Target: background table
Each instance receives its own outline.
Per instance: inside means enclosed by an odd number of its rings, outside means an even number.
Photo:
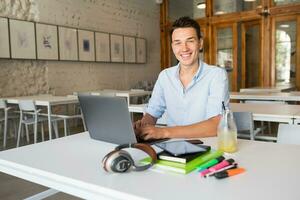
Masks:
[[[140,89],[132,90],[119,90],[109,89],[106,89],[102,90],[89,91],[81,92],[75,92],[72,94],[77,95],[81,93],[85,94],[98,95],[107,95],[112,96],[125,97],[129,105],[131,104],[130,99],[132,97],[139,97],[148,96],[152,94],[152,91],[138,90]]]
[[[253,114],[253,120],[258,121],[264,121],[277,122],[293,124],[294,123],[294,119],[299,112],[299,116],[300,114],[300,105],[278,104],[272,104],[248,103],[230,103],[230,107],[233,112],[252,112]],[[128,107],[129,108],[129,112],[138,113],[144,113],[146,108],[147,104],[139,104],[133,105],[133,104]]]
[[[230,92],[230,99],[241,100],[252,100],[271,101],[300,101],[300,95],[296,93],[258,93],[250,92],[252,93],[242,92]]]
[[[71,104],[78,103],[78,98],[75,96],[61,96],[43,95],[38,95],[34,96],[28,96],[14,97],[10,97],[6,98],[8,104],[18,104],[19,100],[33,100],[37,106],[45,106],[47,107],[48,121],[49,139],[52,139],[52,133],[51,118],[52,110],[51,112],[51,107],[57,105]]]

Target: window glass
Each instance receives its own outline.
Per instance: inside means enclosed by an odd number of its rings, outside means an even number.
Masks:
[[[277,22],[276,25],[276,42],[275,46],[276,50],[275,58],[276,74],[276,80],[277,84],[282,83],[294,83],[295,81],[296,69],[296,21],[285,21],[283,22]]]
[[[282,5],[294,3],[300,3],[300,0],[273,0],[273,4],[276,5]]]
[[[214,15],[219,15],[229,13],[238,12],[242,11],[253,10],[257,8],[260,4],[260,0],[214,0],[213,3],[213,11]]]
[[[223,67],[227,70],[228,74],[229,84],[229,88],[231,91],[232,76],[233,58],[233,46],[232,29],[230,28],[221,28],[217,30],[217,66]]]
[[[184,16],[188,16],[195,19],[201,18],[205,17],[206,1],[204,0],[170,0],[168,8],[169,8],[168,12],[169,16],[169,20],[172,22],[176,20],[178,18]]]

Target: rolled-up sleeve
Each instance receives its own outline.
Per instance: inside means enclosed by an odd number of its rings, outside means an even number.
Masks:
[[[228,107],[229,105],[229,99],[228,82],[227,73],[224,69],[218,68],[216,71],[215,76],[212,80],[210,84],[207,109],[206,114],[206,118],[208,119],[212,117],[216,116],[222,113],[222,102],[224,102],[225,106]]]
[[[166,108],[166,104],[164,94],[163,85],[165,77],[164,71],[162,71],[159,76],[156,82],[150,99],[148,105],[146,109],[146,113],[147,113],[154,117],[158,119],[159,118],[164,114]]]

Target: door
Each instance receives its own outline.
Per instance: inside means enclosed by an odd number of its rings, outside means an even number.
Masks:
[[[242,22],[241,48],[242,56],[242,69],[241,88],[245,88],[262,86],[262,77],[261,54],[261,26],[260,21],[253,21],[249,22]]]

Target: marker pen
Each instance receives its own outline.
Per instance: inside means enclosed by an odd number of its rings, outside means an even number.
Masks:
[[[214,175],[217,179],[221,179],[232,176],[245,172],[245,169],[243,168],[238,168],[234,169],[231,169],[224,171],[219,172],[214,174]]]
[[[223,156],[220,156],[220,157],[210,160],[199,166],[197,168],[199,172],[204,170],[219,163],[225,159]]]
[[[208,168],[209,171],[212,172],[216,171],[229,165],[233,164],[235,161],[232,159],[226,159],[228,160],[224,160],[218,164],[212,167]]]
[[[229,165],[216,171],[208,173],[209,174],[204,175],[205,178],[209,176],[215,176],[213,175],[219,172],[225,171],[225,170],[237,168],[238,164],[236,163]]]

